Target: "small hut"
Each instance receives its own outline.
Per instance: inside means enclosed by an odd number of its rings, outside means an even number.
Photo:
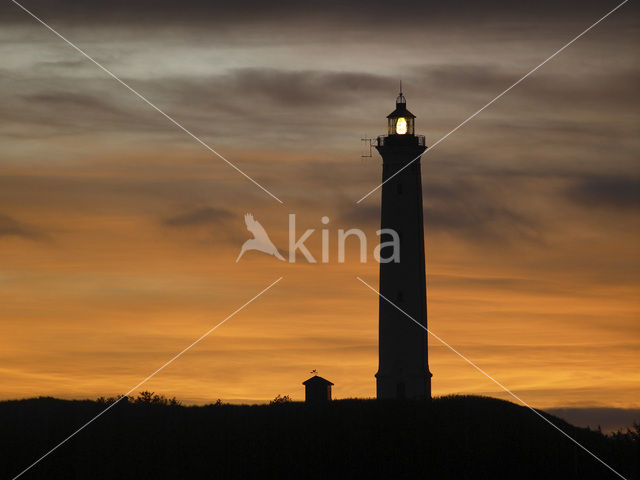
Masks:
[[[316,375],[301,383],[305,386],[305,403],[322,403],[331,401],[331,388],[333,383],[317,375]]]

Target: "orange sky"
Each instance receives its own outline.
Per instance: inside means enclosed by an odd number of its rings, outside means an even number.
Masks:
[[[115,395],[126,391],[281,275],[284,279],[143,387],[194,404],[217,400],[263,402],[282,393],[302,400],[302,384],[313,368],[332,381],[336,398],[374,396],[377,365],[377,296],[356,280],[357,275],[377,287],[377,264],[371,259],[380,198],[378,192],[357,206],[354,202],[378,183],[380,158],[360,159],[360,136],[384,133],[385,116],[392,110],[397,78],[402,72],[409,107],[417,116],[416,129],[431,144],[563,44],[580,23],[554,23],[545,30],[527,22],[522,29],[478,27],[475,33],[415,30],[406,52],[356,66],[348,62],[366,46],[380,52],[385,39],[367,37],[367,25],[345,34],[340,48],[320,29],[311,31],[299,45],[266,36],[265,44],[226,33],[188,31],[162,44],[167,57],[154,46],[155,31],[110,38],[108,22],[93,29],[58,21],[80,43],[281,198],[286,205],[278,204],[39,26],[14,17],[7,19],[14,50],[3,49],[7,75],[2,81],[4,123],[0,169],[0,399],[44,395],[75,398]],[[423,158],[427,254],[429,328],[535,407],[606,406],[640,409],[639,249],[637,59],[628,46],[637,35],[637,22],[622,16],[584,39]],[[300,229],[321,228],[320,217],[329,216],[332,242],[339,228],[362,227],[369,235],[368,263],[361,264],[352,242],[345,264],[337,264],[335,248],[328,264],[285,263],[252,251],[235,264],[240,245],[248,238],[242,218],[251,211],[283,252],[287,247],[287,214],[296,212]],[[508,397],[500,389],[431,337],[430,356],[434,395],[465,393]],[[320,258],[318,231],[307,245]],[[585,27],[595,11],[581,15]],[[284,31],[295,40],[300,31]]]
[[[349,245],[346,264],[338,264],[333,246],[330,264],[288,264],[252,251],[236,264],[235,259],[245,236],[241,208],[231,218],[166,226],[161,213],[172,219],[166,197],[150,195],[133,208],[129,188],[108,194],[101,189],[113,178],[96,170],[90,175],[25,174],[11,182],[36,204],[16,204],[11,213],[46,233],[3,237],[2,312],[3,359],[1,371],[4,399],[44,394],[68,397],[90,397],[122,393],[281,275],[280,283],[147,384],[148,388],[198,403],[217,399],[263,401],[282,393],[301,399],[301,382],[314,367],[334,382],[336,397],[374,396],[377,361],[377,298],[354,278],[358,276],[377,286],[377,263],[359,264],[355,241]],[[622,263],[624,257],[637,258],[636,233],[616,235],[616,249],[603,254],[598,251],[610,241],[590,215],[547,236],[544,245],[531,240],[508,248],[474,244],[444,233],[427,234],[429,323],[433,331],[535,406],[605,405],[637,408],[637,288],[632,274],[606,272],[608,266]],[[432,339],[430,356],[434,394],[479,393],[505,397],[496,386]],[[260,200],[252,210],[281,248],[286,250],[287,214],[301,210]],[[320,217],[340,218],[340,211],[310,204],[299,216],[299,230],[322,227]],[[307,242],[312,253],[320,259],[319,231]],[[329,241],[336,241],[337,227],[349,225],[337,221]],[[150,169],[145,179],[157,177]],[[164,163],[156,157],[145,162]],[[20,181],[35,187],[18,187]]]

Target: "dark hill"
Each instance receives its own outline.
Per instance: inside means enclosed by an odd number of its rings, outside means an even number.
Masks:
[[[300,403],[257,406],[214,405],[201,407],[120,403],[22,477],[26,479],[189,479],[193,478],[222,479],[303,478],[318,479],[419,478],[442,479],[594,479],[619,478],[526,408],[504,401],[485,397],[453,396],[435,399],[431,402],[381,402],[373,400],[344,400],[313,408]],[[41,399],[0,402],[0,476],[11,478],[106,406],[102,402]],[[545,414],[553,422],[627,478],[638,478],[639,443],[637,434],[606,436],[598,432],[572,426],[558,418]]]

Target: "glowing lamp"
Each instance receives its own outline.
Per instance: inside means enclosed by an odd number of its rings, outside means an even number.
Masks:
[[[407,122],[405,118],[401,117],[397,119],[396,126],[396,133],[400,135],[403,135],[407,133]]]

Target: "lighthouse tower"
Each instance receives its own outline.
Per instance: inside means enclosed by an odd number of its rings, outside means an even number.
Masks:
[[[425,258],[420,157],[426,149],[424,136],[414,134],[414,115],[406,109],[406,100],[401,91],[396,100],[396,108],[388,117],[388,134],[377,138],[377,149],[383,160],[381,220],[381,229],[392,229],[397,233],[400,241],[400,255],[399,262],[380,263],[380,277],[379,290],[381,295],[392,302],[426,328],[427,324]],[[428,351],[427,332],[381,297],[379,305],[379,368],[376,374],[378,399],[408,398],[413,399],[431,399],[431,375],[428,365]],[[383,235],[380,243],[391,240]],[[384,248],[380,258],[386,258]]]

